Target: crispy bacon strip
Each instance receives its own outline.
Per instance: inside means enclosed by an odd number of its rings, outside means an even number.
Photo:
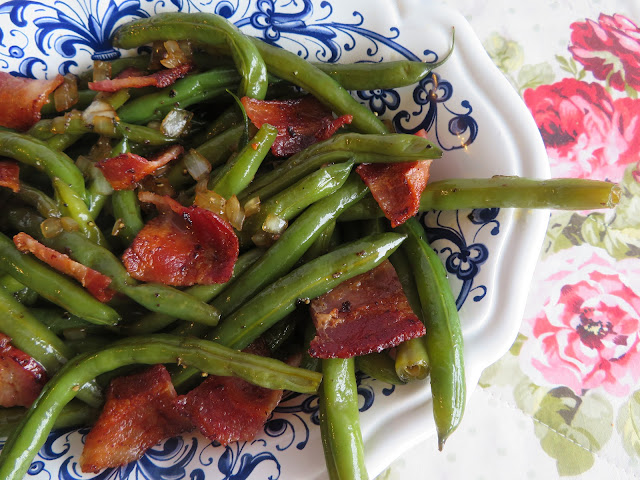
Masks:
[[[116,79],[107,79],[96,82],[89,82],[88,86],[90,90],[105,92],[114,92],[126,88],[141,88],[151,86],[162,88],[172,85],[176,81],[184,76],[194,68],[192,64],[186,63],[174,68],[159,71],[152,74],[141,76],[138,73],[131,70],[127,72],[128,75],[121,74]]]
[[[341,126],[352,123],[352,115],[345,115],[334,119],[331,111],[312,96],[306,96],[299,99],[291,100],[279,100],[265,101],[245,97],[241,100],[249,118],[255,126],[259,128],[265,123],[275,126],[278,130],[278,134],[271,148],[272,153],[277,156],[286,156],[294,154],[319,141],[329,139]]]
[[[5,72],[0,72],[0,106],[0,126],[23,131],[28,129],[41,119],[41,108],[48,102],[49,96],[64,80],[61,74],[50,80],[39,80],[22,77],[15,77]]]
[[[405,341],[425,334],[425,327],[411,309],[396,273],[390,262],[387,260],[374,269],[344,282],[334,289],[311,302],[311,313],[317,332],[316,337],[311,341],[309,352],[311,356],[321,358],[344,358],[376,352],[395,346]]]
[[[19,192],[20,188],[20,184],[19,175],[20,170],[19,166],[17,162],[9,161],[0,161],[0,186],[10,188],[14,192]]]
[[[26,233],[22,232],[13,237],[14,243],[21,252],[29,252],[45,263],[55,269],[72,277],[82,284],[95,298],[102,302],[107,302],[111,300],[115,294],[115,291],[109,288],[111,279],[97,271],[90,268],[75,261],[65,254],[61,253],[42,244]]]
[[[4,334],[0,333],[0,407],[7,407],[20,406],[29,407],[35,401],[47,380],[47,376],[43,367],[30,356],[10,344],[11,338]]]
[[[192,429],[190,421],[179,413],[177,406],[177,395],[168,372],[163,365],[156,365],[140,373],[114,379],[108,389],[105,406],[98,420],[87,436],[80,460],[81,470],[86,473],[96,473],[105,468],[121,466],[141,458],[148,449],[162,440]]]
[[[185,207],[169,197],[156,195],[150,192],[139,192],[139,199],[143,202],[154,203],[162,212],[146,224],[123,255],[122,260],[127,270],[134,278],[147,282],[157,282],[169,285],[182,286],[201,284],[223,283],[229,280],[238,256],[239,242],[232,227],[223,219],[213,212],[196,206]]]
[[[147,176],[152,174],[158,169],[170,162],[178,158],[184,152],[184,148],[180,145],[173,145],[162,152],[152,160],[148,160],[141,156],[131,153],[124,153],[117,156],[100,160],[96,165],[115,190],[131,190],[135,188],[138,182]]]
[[[421,195],[427,184],[430,170],[431,160],[422,161],[390,164],[361,164],[355,170],[361,177],[386,216],[391,222],[392,228],[400,225],[418,213]],[[426,138],[426,133],[422,130],[415,134]]]

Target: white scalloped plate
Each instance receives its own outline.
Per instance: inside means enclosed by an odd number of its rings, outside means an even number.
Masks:
[[[421,85],[396,90],[353,93],[363,102],[406,132],[427,126],[430,136],[446,150],[443,159],[436,163],[432,178],[514,175],[542,178],[549,177],[547,158],[537,129],[525,105],[489,59],[464,16],[426,0],[361,0],[348,2],[312,0],[60,0],[48,3],[25,0],[0,2],[0,69],[17,74],[43,78],[69,71],[76,73],[89,67],[93,58],[110,58],[115,54],[106,41],[116,26],[134,18],[163,11],[207,11],[223,14],[248,34],[261,37],[315,61],[386,61],[405,58],[433,61],[448,51],[455,26],[455,51],[449,60]],[[547,211],[484,210],[426,214],[427,233],[448,267],[453,290],[458,295],[465,342],[465,359],[469,397],[482,371],[507,351],[517,335],[533,270],[549,219]],[[29,478],[69,480],[90,478],[111,479],[318,479],[327,478],[316,421],[317,403],[315,397],[293,396],[283,402],[256,441],[221,447],[197,435],[187,435],[166,441],[129,466],[92,475],[81,475],[77,463],[85,431],[54,432],[32,465]],[[435,432],[431,411],[431,399],[428,382],[396,387],[363,378],[360,385],[362,429],[369,473],[373,478],[407,448]]]

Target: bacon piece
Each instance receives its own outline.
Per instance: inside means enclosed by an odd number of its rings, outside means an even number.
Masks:
[[[48,102],[49,96],[64,80],[61,74],[50,80],[39,80],[22,77],[15,77],[5,72],[0,72],[0,106],[0,126],[23,131],[28,129],[41,119],[41,108]]]
[[[150,192],[139,192],[140,201],[154,203],[161,211],[159,215],[148,222],[138,234],[130,246],[124,253],[122,259],[127,271],[136,279],[147,282],[157,282],[169,285],[184,286],[203,284],[224,283],[231,277],[239,249],[239,242],[232,227],[223,219],[215,213],[197,206],[185,207],[169,197],[156,195]]]
[[[100,160],[96,165],[115,190],[131,190],[135,188],[138,182],[147,176],[152,174],[158,169],[170,162],[176,159],[184,152],[184,148],[180,145],[173,145],[162,152],[152,160],[148,160],[138,155],[131,153],[124,153],[117,156]]]
[[[411,309],[394,268],[389,261],[387,259],[376,268],[342,283],[333,290],[311,301],[311,314],[317,331],[316,336],[311,342],[309,352],[311,356],[321,358],[344,358],[376,352],[395,346],[405,341],[425,334],[425,327]]]
[[[254,385],[240,378],[229,376],[218,376],[210,375],[197,387],[179,399],[179,405],[181,410],[201,432],[205,436],[211,440],[215,440],[224,445],[236,441],[250,441],[259,433],[272,412],[278,404],[283,394],[283,390],[273,390]],[[256,355],[268,355],[269,349],[260,339],[242,351]]]
[[[14,192],[19,192],[20,188],[19,172],[20,170],[19,166],[17,162],[7,161],[0,161],[0,186],[10,188]]]
[[[427,184],[430,170],[431,160],[389,164],[362,164],[357,167],[356,171],[368,187],[387,218],[391,221],[391,226],[395,227],[402,224],[408,219],[416,215],[419,209],[421,195]],[[422,130],[415,134],[426,138],[426,133]]]
[[[141,88],[151,86],[162,88],[169,86],[179,79],[184,77],[187,73],[193,69],[193,64],[185,63],[174,68],[162,70],[149,75],[141,76],[136,72],[132,70],[121,73],[116,79],[107,79],[96,82],[89,82],[88,86],[90,90],[105,92],[115,92],[122,89],[129,88]]]
[[[115,291],[109,288],[111,279],[97,271],[90,268],[75,261],[65,254],[61,253],[42,244],[26,233],[22,232],[13,237],[14,243],[21,252],[29,252],[45,263],[55,269],[72,277],[82,284],[95,298],[102,302],[107,302],[111,300],[115,294]]]
[[[162,440],[192,429],[190,421],[181,415],[177,407],[177,395],[168,372],[163,365],[156,365],[142,372],[114,379],[108,388],[105,406],[97,422],[88,433],[80,460],[81,470],[86,473],[96,473],[104,468],[117,467],[134,461],[142,457],[145,451]]]
[[[255,126],[259,128],[265,123],[275,126],[278,130],[278,134],[271,148],[272,153],[277,156],[286,156],[294,154],[319,141],[329,139],[341,126],[352,123],[352,115],[345,115],[334,119],[331,111],[312,96],[306,96],[298,99],[265,101],[245,97],[241,100],[249,118]]]
[[[0,407],[6,407],[20,406],[29,407],[35,401],[47,380],[45,369],[29,355],[10,344],[11,338],[4,334],[0,333]]]

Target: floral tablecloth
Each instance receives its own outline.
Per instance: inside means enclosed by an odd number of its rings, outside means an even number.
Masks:
[[[640,478],[640,35],[640,3],[636,0],[603,1],[551,0],[536,2],[513,2],[490,0],[460,0],[441,2],[458,9],[467,17],[492,59],[524,99],[541,132],[548,153],[552,177],[572,176],[621,182],[623,197],[614,212],[552,212],[545,242],[535,274],[519,336],[510,351],[500,361],[485,370],[471,400],[463,425],[451,438],[443,452],[437,452],[431,439],[416,446],[395,462],[379,479],[457,479]]]

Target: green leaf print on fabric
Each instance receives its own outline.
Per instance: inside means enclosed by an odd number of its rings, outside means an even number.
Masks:
[[[574,212],[560,212],[556,213],[552,213],[542,250],[543,257],[567,248],[584,243],[581,230],[585,218]]]
[[[494,32],[484,43],[484,47],[487,52],[495,64],[506,77],[518,92],[521,96],[525,89],[537,87],[541,85],[552,83],[554,79],[554,75],[552,67],[547,63],[542,63],[534,65],[524,65],[524,52],[521,46],[516,42],[507,39]]]
[[[619,411],[616,423],[618,432],[621,437],[623,445],[626,451],[631,457],[640,458],[640,391],[636,391],[622,406]]]
[[[555,58],[559,64],[561,69],[567,72],[577,80],[582,80],[586,75],[586,71],[578,66],[577,62],[572,58],[567,59],[560,55],[556,55]]]

